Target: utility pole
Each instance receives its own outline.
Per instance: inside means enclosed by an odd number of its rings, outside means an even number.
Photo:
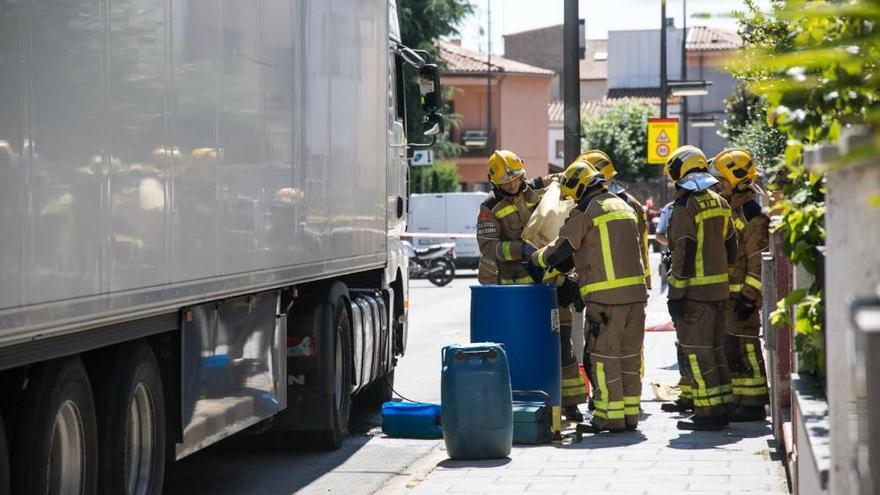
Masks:
[[[667,118],[667,52],[666,45],[667,39],[666,4],[666,0],[661,0],[661,25],[660,54],[660,118]]]
[[[563,53],[563,75],[564,123],[564,167],[574,161],[580,153],[580,105],[579,82],[579,16],[577,0],[565,0],[564,8]]]
[[[687,30],[687,20],[686,0],[683,0],[682,15],[682,31],[681,54],[681,81],[685,81],[688,79],[687,72],[687,54],[686,50]],[[688,144],[688,112],[687,97],[682,95],[680,107],[681,107],[680,145],[684,145]]]
[[[493,138],[492,129],[492,46],[491,0],[487,0],[487,30],[488,34],[487,53],[487,137],[487,148],[493,149],[497,148]],[[487,153],[491,153],[491,149],[486,149]]]

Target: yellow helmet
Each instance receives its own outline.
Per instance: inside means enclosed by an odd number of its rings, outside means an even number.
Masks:
[[[503,185],[525,175],[524,161],[514,153],[507,150],[497,150],[488,158],[488,174],[491,181],[494,185],[499,186]]]
[[[745,150],[737,148],[723,150],[709,162],[710,166],[710,172],[719,179],[726,179],[732,188],[742,187],[746,187],[754,183],[759,175],[758,171],[749,153]]]
[[[708,164],[705,154],[697,147],[690,145],[685,145],[675,150],[666,161],[664,170],[673,182],[677,182],[689,173],[696,171],[701,172],[708,172]]]
[[[589,164],[603,175],[605,179],[609,181],[618,174],[611,159],[605,152],[598,150],[588,150],[580,155],[575,161],[583,161]]]
[[[566,168],[563,174],[563,178],[561,186],[561,192],[564,197],[580,200],[584,193],[588,190],[598,185],[606,183],[604,177],[586,161],[576,160]]]

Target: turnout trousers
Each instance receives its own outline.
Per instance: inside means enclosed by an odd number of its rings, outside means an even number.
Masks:
[[[574,406],[586,402],[586,383],[580,372],[577,359],[574,353],[571,337],[572,327],[572,312],[570,307],[559,307],[560,329],[561,377],[561,404],[563,408]]]
[[[643,302],[618,305],[607,305],[587,302],[585,328],[586,332],[585,365],[589,364],[589,375],[594,392],[594,407],[592,422],[598,429],[621,430],[626,427],[634,428],[638,425],[641,390],[641,356],[644,338],[645,306]]]
[[[690,389],[696,418],[714,418],[725,415],[733,401],[732,389],[725,355],[724,342],[726,331],[726,322],[724,302],[705,302],[685,299],[683,318],[674,322],[679,343],[680,359],[684,367],[684,386]]]
[[[769,394],[763,354],[760,339],[760,323],[757,311],[744,320],[739,319],[735,310],[736,301],[732,299],[726,302],[727,332],[725,346],[726,353],[731,376],[733,398],[735,405],[750,407],[757,407],[769,404]]]

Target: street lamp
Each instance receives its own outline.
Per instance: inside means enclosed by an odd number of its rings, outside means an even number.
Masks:
[[[694,128],[698,128],[715,127],[717,123],[715,117],[690,117],[690,126]]]
[[[708,86],[712,85],[712,81],[698,80],[687,80],[683,81],[668,81],[667,85],[672,95],[681,97],[692,96],[704,96],[708,94]]]

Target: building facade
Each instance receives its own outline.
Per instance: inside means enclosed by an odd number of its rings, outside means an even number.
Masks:
[[[486,54],[464,49],[455,43],[439,42],[440,56],[447,66],[443,74],[443,85],[455,88],[449,104],[453,113],[459,115],[461,122],[457,128],[450,130],[450,140],[464,145],[464,152],[452,160],[458,166],[462,191],[481,191],[489,189],[486,167],[488,157],[495,149],[509,149],[525,160],[528,177],[544,175],[548,172],[547,154],[548,130],[546,115],[553,72],[548,70],[493,55],[490,63]],[[491,97],[491,116],[489,111]]]

